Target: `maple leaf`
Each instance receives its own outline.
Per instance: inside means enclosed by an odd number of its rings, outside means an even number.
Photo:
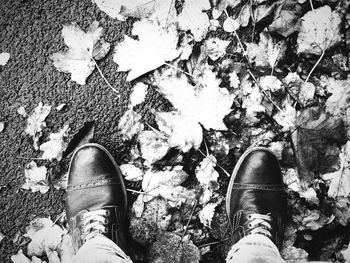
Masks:
[[[36,150],[40,147],[38,147],[38,142],[42,134],[42,129],[46,127],[46,125],[45,121],[44,121],[49,114],[51,110],[51,106],[45,105],[44,106],[42,102],[40,102],[36,108],[35,108],[33,113],[29,116],[28,117],[27,122],[27,126],[25,132],[31,136],[32,136],[34,149]],[[22,116],[27,116],[26,112],[25,112],[24,108],[18,109],[20,110],[18,111],[22,113]]]
[[[144,128],[144,126],[141,122],[142,116],[136,112],[130,106],[120,119],[118,125],[118,129],[119,129],[122,136],[123,140],[131,140],[135,135],[140,133]]]
[[[70,48],[67,51],[55,53],[50,56],[54,65],[59,71],[71,74],[71,79],[81,85],[84,85],[88,76],[93,72],[96,64],[95,60],[100,60],[109,52],[110,44],[101,39],[103,32],[103,28],[98,26],[100,24],[96,21],[91,24],[86,33],[80,29],[77,25],[72,24],[67,26],[63,26],[62,32],[62,36],[66,45]]]
[[[340,30],[341,26],[342,19],[340,14],[336,11],[332,11],[328,5],[312,10],[306,13],[301,19],[301,26],[297,41],[298,46],[297,49],[297,53],[305,53],[310,54],[319,55],[323,54],[326,50],[338,44],[341,40]]]
[[[185,30],[185,31],[190,30],[194,37],[195,41],[200,42],[206,37],[210,23],[209,19],[207,14],[201,11],[210,9],[210,4],[208,0],[187,0],[183,6],[182,12],[178,16],[178,20],[177,18],[178,24],[180,29]]]
[[[133,26],[132,35],[138,36],[138,40],[134,40],[133,38],[126,36],[123,42],[117,44],[113,59],[119,66],[118,71],[129,71],[127,80],[130,81],[146,73],[159,67],[168,61],[171,61],[180,56],[182,50],[177,48],[178,34],[175,25],[172,25],[165,29],[159,26],[158,23],[146,20],[140,20],[142,21],[135,22]]]
[[[218,203],[207,203],[199,213],[198,215],[201,223],[205,226],[210,228],[211,227],[211,223],[214,216],[216,205],[217,207]]]
[[[10,54],[6,52],[2,52],[4,53],[0,53],[0,66],[5,66],[9,60],[10,58]]]
[[[177,76],[170,71],[163,72],[161,76],[156,76],[156,83],[160,91],[173,105],[178,111],[197,122],[202,124],[207,129],[225,130],[227,129],[223,121],[224,117],[231,112],[231,108],[234,96],[228,93],[227,89],[218,87],[221,82],[209,68],[206,68],[197,85],[193,86],[189,83],[187,77],[183,75]]]
[[[47,168],[44,166],[38,167],[36,163],[32,160],[26,167],[24,171],[25,179],[25,183],[20,187],[23,189],[30,190],[33,192],[37,192],[38,190],[42,194],[46,193],[49,189],[49,187],[46,183]]]
[[[125,177],[126,180],[131,181],[138,181],[143,179],[143,171],[139,168],[132,164],[122,164],[124,165],[120,165],[119,167],[122,173]]]
[[[264,67],[269,66],[273,68],[278,60],[280,60],[284,55],[286,48],[285,41],[275,41],[267,32],[263,32],[259,34],[260,39],[259,44],[251,43],[246,43],[247,49],[247,53],[250,59],[254,60],[256,66],[260,66]]]
[[[69,125],[67,124],[57,133],[53,133],[49,135],[50,140],[40,145],[40,150],[43,151],[42,159],[47,159],[51,161],[54,159],[60,161],[62,157],[62,155],[67,145],[67,144],[64,140],[64,138],[68,136],[69,129]]]

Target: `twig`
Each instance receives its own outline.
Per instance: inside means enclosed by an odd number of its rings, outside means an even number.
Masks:
[[[243,50],[243,53],[247,60],[250,65],[250,60],[248,56],[247,57],[247,52],[244,47],[236,31],[237,30],[233,30],[233,32],[238,41],[239,44],[241,49]],[[224,11],[227,17],[229,18],[229,15],[226,9]]]
[[[172,68],[185,74],[193,78],[197,79],[198,78],[193,75],[185,71],[180,69],[180,68],[174,66],[166,62],[164,64]]]
[[[253,79],[256,84],[257,84],[259,88],[263,93],[276,108],[282,113],[283,113],[283,114],[286,118],[287,119],[291,122],[291,124],[295,125],[294,120],[291,120],[287,114],[279,107],[265,91],[261,86],[260,84],[255,77],[252,72],[248,69],[247,71]]]
[[[109,87],[116,93],[117,93],[118,98],[120,95],[119,91],[118,91],[114,88],[113,87],[108,81],[103,74],[96,61],[94,60],[96,59],[91,58],[95,65],[99,73],[108,86]]]
[[[64,212],[60,212],[62,213],[57,217],[55,221],[53,222],[52,227],[57,223],[59,219],[63,217],[65,215],[65,211],[62,211]]]
[[[27,157],[23,157],[19,156],[15,158],[20,159],[24,159],[39,160],[46,160],[42,158]]]
[[[312,0],[309,0],[312,11],[314,11],[314,8]]]
[[[184,232],[182,234],[181,239],[181,243],[183,240],[183,238],[187,230],[190,223],[192,217],[194,213],[195,209],[197,205],[197,201],[196,199],[192,209],[191,213],[186,225]]]
[[[212,242],[198,246],[199,249],[205,247],[217,244],[222,243],[230,239],[232,237],[227,237],[229,238],[225,238],[225,239],[213,242]]]
[[[322,59],[325,53],[325,51],[323,50],[321,55],[311,70],[306,79],[305,82],[309,82],[308,81],[311,75],[315,69]]]

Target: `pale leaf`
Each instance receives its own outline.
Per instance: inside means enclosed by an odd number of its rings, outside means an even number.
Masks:
[[[25,183],[20,187],[23,189],[30,190],[33,192],[41,191],[39,192],[43,194],[45,193],[49,190],[49,186],[46,183],[47,168],[45,166],[39,167],[37,165],[34,161],[31,161],[26,167],[24,171],[25,179]]]
[[[333,78],[329,78],[331,79],[328,79],[327,91],[331,93],[332,95],[327,99],[326,104],[326,111],[330,113],[335,116],[338,115],[345,114],[347,109],[349,108],[350,90],[350,81],[348,80],[334,80]]]
[[[4,122],[0,122],[0,132],[4,132],[3,131],[5,127],[5,126]]]
[[[211,181],[217,182],[219,175],[217,171],[213,168],[216,166],[216,158],[212,155],[208,155],[210,156],[205,157],[201,162],[196,168],[195,172],[197,180],[204,186],[208,185]]]
[[[260,38],[259,44],[251,43],[246,43],[247,47],[247,52],[250,59],[254,61],[256,66],[260,66],[265,67],[269,66],[273,68],[280,58],[281,59],[284,55],[286,47],[284,41],[275,41],[267,32],[263,32],[259,34]]]
[[[135,135],[140,133],[143,130],[144,126],[141,122],[141,120],[142,116],[136,112],[131,108],[128,108],[127,110],[120,119],[118,125],[118,129],[119,129],[122,136],[123,140],[128,140],[132,139]]]
[[[226,54],[226,50],[228,46],[230,43],[230,41],[228,41],[220,40],[220,39],[216,37],[217,38],[211,38],[205,41],[206,48],[207,54],[213,61],[215,61],[220,58]]]
[[[126,36],[123,42],[117,44],[115,48],[113,60],[119,65],[118,71],[130,71],[126,80],[130,81],[146,73],[159,67],[168,61],[171,61],[180,56],[181,50],[177,48],[178,34],[175,25],[172,25],[165,29],[159,26],[157,22],[143,20],[135,22],[133,26],[132,35],[138,36],[138,41],[130,37]]]
[[[5,66],[9,60],[10,58],[10,54],[6,52],[2,52],[4,53],[0,53],[0,66]]]
[[[184,188],[186,187],[178,186],[173,187],[171,186],[163,186],[158,189],[159,190],[150,191],[150,195],[151,193],[152,195],[156,193],[160,196],[167,200],[168,203],[170,207],[175,207],[179,208],[183,203],[191,204],[195,201],[196,197],[196,193],[195,190]]]
[[[205,226],[210,228],[211,227],[211,223],[214,216],[216,205],[217,207],[218,203],[207,203],[199,213],[199,218],[201,223]]]
[[[340,14],[336,11],[332,11],[330,7],[327,5],[308,12],[301,18],[301,26],[297,41],[298,46],[297,49],[297,53],[305,53],[309,54],[320,55],[328,49],[334,46],[339,43],[342,39],[340,33],[342,19]]]
[[[230,72],[229,78],[230,77],[229,79],[230,83],[230,87],[235,88],[233,89],[238,89],[239,87],[240,81],[238,76],[236,72],[234,70],[231,74]]]
[[[44,106],[42,102],[40,102],[36,108],[35,108],[33,113],[29,116],[28,117],[27,122],[27,126],[25,132],[31,136],[32,136],[33,140],[33,146],[36,151],[38,148],[38,142],[42,134],[42,129],[46,127],[46,125],[45,121],[44,121],[49,114],[51,110],[51,106],[45,105]]]
[[[214,6],[214,7],[212,11],[212,15],[214,19],[215,19],[219,18],[223,11],[229,6],[233,8],[237,6],[237,5],[241,3],[241,0],[215,0],[213,4]]]
[[[134,202],[132,208],[132,210],[136,217],[141,217],[144,210],[145,204],[143,200],[143,196],[141,193]]]
[[[157,124],[159,128],[166,136],[170,147],[175,147],[179,149],[183,152],[189,151],[192,147],[198,149],[202,141],[203,135],[201,126],[193,119],[188,116],[176,111],[172,111],[170,112],[157,112],[155,113]]]
[[[234,19],[231,17],[227,17],[223,24],[223,27],[224,31],[231,33],[237,30],[240,26],[239,22],[235,19]]]
[[[20,106],[17,110],[17,113],[23,117],[26,117],[27,115],[26,111],[25,110],[24,106]]]
[[[67,124],[57,133],[53,133],[49,135],[50,140],[40,145],[40,150],[43,151],[42,159],[47,159],[51,161],[55,159],[59,161],[61,160],[62,156],[63,153],[67,146],[67,141],[66,143],[64,139],[68,136],[69,129],[69,125]]]
[[[62,35],[65,43],[69,49],[67,51],[55,53],[51,55],[54,65],[59,71],[71,74],[71,79],[81,85],[84,85],[88,76],[92,73],[95,67],[95,63],[93,59],[97,60],[101,59],[109,52],[110,44],[101,39],[103,32],[103,28],[98,26],[98,22],[94,21],[90,26],[87,32],[82,31],[78,26],[73,24],[67,26],[63,26]]]
[[[133,91],[130,96],[130,100],[131,106],[135,106],[144,102],[147,92],[148,86],[145,84],[141,82],[138,82],[134,87]]]
[[[168,152],[169,146],[169,145],[166,138],[159,132],[153,131],[143,131],[139,133],[138,140],[140,145],[141,155],[142,158],[145,159],[145,166],[149,166],[156,161],[161,159]]]
[[[14,263],[33,263],[33,261],[24,255],[22,249],[19,249],[18,253],[17,251],[17,254],[11,256],[11,261]],[[35,263],[39,263],[43,262],[39,259],[41,261],[34,261]]]
[[[28,245],[28,255],[33,256],[41,256],[46,255],[51,251],[56,250],[61,243],[64,232],[62,228],[55,224],[48,218],[37,218],[30,222],[30,226],[27,229],[27,233],[23,236],[30,238],[31,242]]]
[[[274,76],[264,76],[259,79],[260,85],[265,91],[275,92],[283,90],[282,82],[276,77]]]
[[[187,0],[184,4],[181,12],[178,17],[178,22],[179,28],[186,31],[190,30],[194,37],[195,41],[200,42],[206,37],[210,23],[208,15],[202,11],[210,9],[210,5],[209,0]]]
[[[284,131],[288,131],[290,128],[295,126],[297,114],[296,109],[288,103],[285,103],[285,104],[282,109],[282,111],[278,111],[273,117],[276,122],[280,125],[282,126],[282,130]]]
[[[143,171],[139,168],[132,164],[122,164],[124,165],[120,165],[119,167],[126,180],[131,181],[138,181],[143,179]]]

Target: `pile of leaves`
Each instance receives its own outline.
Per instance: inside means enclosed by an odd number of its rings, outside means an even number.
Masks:
[[[344,0],[308,1],[304,0],[252,1],[230,0],[187,0],[183,1],[165,0],[110,1],[94,0],[97,6],[113,19],[134,21],[131,34],[114,46],[113,59],[134,85],[128,109],[119,121],[119,132],[131,149],[129,162],[120,166],[131,194],[130,231],[132,238],[149,251],[149,262],[176,262],[223,261],[230,247],[230,228],[227,221],[224,200],[231,171],[235,163],[244,150],[252,146],[265,146],[272,150],[280,160],[289,198],[289,217],[282,254],[287,261],[324,260],[350,261],[350,254],[348,249],[350,208],[350,154],[349,129],[350,120],[349,39],[349,2]],[[69,50],[52,54],[53,65],[60,71],[71,74],[71,79],[82,85],[96,67],[108,86],[118,93],[108,82],[97,62],[108,54],[112,45],[103,40],[103,29],[95,21],[85,33],[75,24],[63,26],[62,35]],[[48,142],[38,145],[45,119],[50,109],[40,104],[28,120],[27,133],[32,136],[34,148],[44,151],[43,158],[60,160],[64,151],[62,139],[68,131],[68,125],[57,133],[51,134]],[[150,110],[154,117],[153,123],[145,123],[140,113],[151,89],[161,94],[171,107],[166,111],[155,108]],[[46,167],[37,167],[36,162],[30,162],[26,171],[25,189],[35,189],[45,178],[33,175],[46,174]],[[134,248],[132,257],[135,262],[146,260],[142,249]],[[42,183],[38,191],[45,192],[48,186]],[[27,116],[23,108],[20,113]],[[54,143],[62,148],[52,147]]]

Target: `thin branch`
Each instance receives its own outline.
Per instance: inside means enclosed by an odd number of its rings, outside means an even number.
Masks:
[[[223,167],[216,162],[217,161],[212,159],[208,156],[210,155],[205,155],[199,148],[198,150],[204,157],[209,158],[212,162],[216,164],[216,166],[217,166],[229,177],[231,176]]]
[[[231,237],[227,237],[229,238],[225,238],[225,239],[213,242],[212,242],[198,246],[199,249],[205,247],[217,244],[222,243],[231,239]]]
[[[118,98],[120,95],[119,91],[118,91],[114,88],[113,87],[108,81],[105,77],[98,65],[96,61],[94,60],[96,59],[91,58],[95,65],[99,73],[108,86],[109,87],[116,93],[117,93]]]
[[[312,11],[314,11],[314,8],[312,0],[309,0]]]
[[[184,232],[182,234],[181,239],[181,243],[183,240],[183,238],[187,230],[190,223],[192,217],[194,213],[195,209],[197,205],[197,201],[196,199],[192,209],[191,213],[186,225]]]
[[[173,65],[166,62],[164,64],[172,68],[185,74],[193,78],[197,79],[198,78],[193,75],[185,71],[180,69],[180,68],[173,66]]]
[[[311,70],[306,79],[305,82],[309,82],[308,81],[311,75],[315,69],[322,59],[325,53],[325,51],[323,50],[321,55]]]

